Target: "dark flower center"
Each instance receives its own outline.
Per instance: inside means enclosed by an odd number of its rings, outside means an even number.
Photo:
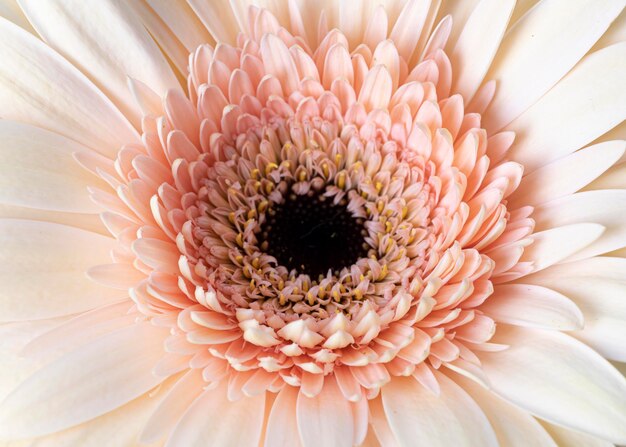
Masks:
[[[343,267],[348,267],[367,254],[369,247],[364,240],[366,233],[363,223],[363,219],[354,217],[347,208],[345,198],[337,204],[333,203],[333,198],[318,193],[306,195],[297,195],[291,192],[282,204],[276,205],[268,211],[266,222],[262,225],[259,237],[262,249],[268,254],[276,258],[279,264],[290,270],[295,270],[300,274],[307,274],[313,281],[321,275],[326,276],[329,270],[337,275]]]

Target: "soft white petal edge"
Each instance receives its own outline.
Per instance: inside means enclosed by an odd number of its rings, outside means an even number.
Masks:
[[[484,352],[479,355],[483,369],[489,378],[494,391],[507,400],[534,415],[553,423],[582,431],[618,444],[626,443],[626,379],[607,361],[592,349],[571,337],[560,332],[500,325],[493,342],[511,345],[507,350],[489,353]]]

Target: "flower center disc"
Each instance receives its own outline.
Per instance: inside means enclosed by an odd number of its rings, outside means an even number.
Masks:
[[[262,226],[260,235],[261,247],[270,255],[276,258],[277,262],[290,270],[295,270],[301,274],[306,274],[313,279],[324,276],[330,271],[337,276],[342,268],[348,267],[367,255],[368,246],[364,241],[365,230],[362,219],[354,217],[347,208],[345,199],[337,203],[325,195],[311,192],[305,195],[290,194],[283,203],[269,210],[266,222]]]

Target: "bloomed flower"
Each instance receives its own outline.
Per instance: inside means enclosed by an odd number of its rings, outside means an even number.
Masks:
[[[529,445],[577,444],[594,436],[613,442],[626,442],[626,380],[604,358],[624,362],[623,276],[626,263],[620,256],[597,256],[625,247],[623,166],[624,142],[606,140],[578,150],[625,120],[625,43],[597,42],[625,6],[621,1],[563,3],[543,0],[523,15],[528,5],[484,0],[472,8],[453,2],[411,0],[386,7],[341,1],[337,10],[293,1],[262,7],[190,1],[191,6],[159,2],[135,3],[133,8],[103,2],[96,7],[101,17],[76,4],[74,9],[26,2],[22,10],[44,40],[91,79],[26,32],[4,21],[0,55],[12,61],[0,72],[7,119],[26,122],[0,121],[0,131],[8,140],[0,200],[8,205],[0,224],[6,245],[6,320],[43,320],[25,328],[23,355],[39,368],[0,404],[1,435],[15,439],[45,436],[71,443],[133,415],[121,441],[173,446]],[[129,48],[117,49],[103,18],[129,39]],[[186,76],[187,93],[177,86],[176,72]],[[85,32],[96,44],[75,42]],[[139,17],[161,48],[140,26]],[[76,24],[82,11],[91,19]],[[50,90],[39,90],[49,75]],[[50,280],[50,288],[31,284]]]

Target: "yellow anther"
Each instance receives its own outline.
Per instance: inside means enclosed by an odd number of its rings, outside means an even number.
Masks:
[[[381,272],[378,278],[378,280],[384,280],[388,273],[388,266],[389,265],[385,264],[382,267]]]
[[[408,214],[408,208],[407,206],[403,206],[402,211],[402,219],[406,218],[406,217]]]
[[[291,165],[290,161],[288,160],[286,160],[281,163],[281,165],[286,169],[290,169]]]
[[[345,172],[340,172],[338,175],[337,181],[337,185],[340,189],[344,189],[345,188],[346,180],[346,176]]]
[[[238,255],[235,257],[235,261],[238,263],[242,263],[244,258],[243,257],[242,255]]]
[[[243,235],[242,233],[238,233],[235,240],[236,240],[236,243],[241,247],[243,247]]]
[[[341,154],[339,154],[339,153],[335,155],[335,163],[338,167],[342,161],[343,158]]]
[[[383,187],[383,183],[379,181],[378,180],[375,184],[375,188],[378,194],[379,193],[380,193]]]
[[[261,188],[262,185],[260,181],[256,181],[253,186],[253,189],[258,193]]]
[[[247,214],[247,218],[250,220],[256,218],[257,214],[257,213],[256,209],[250,209]]]
[[[257,208],[259,213],[264,213],[267,209],[269,205],[269,203],[267,200],[263,200],[258,204]]]
[[[230,212],[228,216],[229,221],[233,224],[235,224],[235,214],[234,212]]]
[[[327,163],[325,161],[322,165],[322,170],[324,177],[328,177],[329,175],[329,168]]]
[[[305,170],[303,169],[299,171],[298,176],[298,180],[301,182],[305,181],[307,178],[307,174]]]
[[[364,281],[365,280],[365,276],[362,274],[360,274],[359,278],[360,282]]]
[[[270,182],[269,181],[266,185],[265,190],[268,195],[272,192],[274,188],[274,184]]]
[[[265,175],[267,176],[274,170],[278,168],[278,166],[276,163],[272,162],[271,162],[267,164],[265,168]]]
[[[293,294],[298,294],[300,293],[300,289],[297,287],[296,286],[293,290]]]
[[[383,213],[382,212],[384,208],[384,202],[382,200],[378,200],[376,205],[379,213]]]
[[[363,298],[363,294],[361,290],[357,288],[358,289],[353,289],[353,295],[356,300],[360,300]]]
[[[252,266],[256,269],[258,269],[260,266],[260,259],[258,258],[254,258],[252,261]]]
[[[243,275],[247,278],[251,278],[251,273],[250,269],[248,265],[245,265],[242,270]]]
[[[315,299],[314,295],[310,292],[308,292],[307,295],[307,301],[310,306],[313,306],[315,303]]]
[[[281,306],[285,304],[286,302],[286,296],[285,298],[284,294],[280,293],[279,296],[279,303]]]
[[[249,285],[250,289],[253,290],[256,286],[255,279],[251,279]]]
[[[386,233],[390,233],[392,230],[392,226],[391,222],[387,221],[385,223],[385,229]]]
[[[324,287],[320,287],[318,290],[318,296],[321,300],[322,299],[326,296],[326,291]]]
[[[257,180],[259,178],[260,172],[258,168],[254,168],[251,172],[250,175],[251,178],[255,180]]]
[[[407,243],[410,244],[415,240],[416,234],[416,230],[414,229],[413,228],[410,232],[410,234]]]
[[[341,298],[339,292],[337,290],[333,290],[332,295],[333,299],[337,302],[339,302]]]
[[[285,285],[284,280],[280,279],[277,286],[279,290],[283,290],[284,286]]]

